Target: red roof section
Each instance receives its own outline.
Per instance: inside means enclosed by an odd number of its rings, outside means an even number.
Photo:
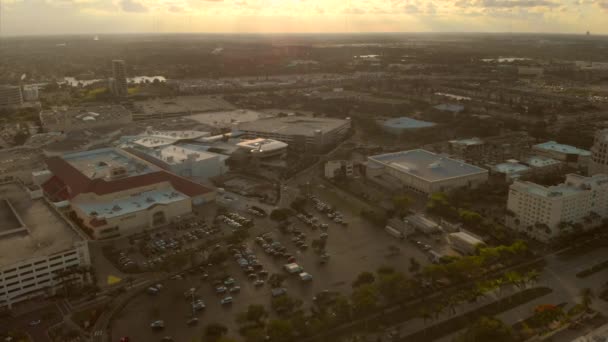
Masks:
[[[69,163],[60,157],[52,157],[46,160],[46,164],[55,177],[51,178],[49,182],[55,178],[59,180],[68,187],[69,198],[73,198],[79,194],[84,193],[94,193],[98,195],[104,195],[139,187],[151,185],[166,181],[170,182],[176,190],[188,196],[193,197],[211,192],[213,190],[184,178],[162,170],[145,174],[113,180],[107,181],[103,179],[90,179]],[[43,187],[47,186],[48,181]]]

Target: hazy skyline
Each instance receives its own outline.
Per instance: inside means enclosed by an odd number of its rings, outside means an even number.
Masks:
[[[106,33],[191,32],[261,33],[266,32],[451,32],[536,32],[583,33],[588,30],[597,34],[607,34],[608,0],[144,0],[143,0],[2,0],[2,34],[7,35]]]

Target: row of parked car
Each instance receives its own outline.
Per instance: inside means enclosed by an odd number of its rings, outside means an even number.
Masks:
[[[265,217],[268,215],[266,211],[256,206],[252,206],[247,209],[247,212],[255,216],[260,217]]]
[[[281,244],[281,242],[276,240],[272,237],[270,233],[265,233],[255,238],[255,241],[264,251],[267,254],[274,257],[286,258],[288,262],[294,262],[289,260],[295,260],[294,256],[288,252],[287,248]]]
[[[233,257],[243,271],[246,275],[249,280],[251,280],[256,287],[262,286],[265,284],[265,280],[269,274],[264,268],[257,258],[254,252],[250,249],[243,245],[238,246],[234,246],[229,250],[233,253]]]
[[[316,217],[313,216],[309,214],[300,213],[295,216],[301,221],[312,228],[313,230],[317,229],[321,229],[325,231],[329,228],[328,224],[324,223],[320,223],[320,220]]]
[[[348,223],[344,219],[342,215],[339,211],[333,209],[331,206],[314,196],[309,197],[317,210],[322,213],[327,215],[328,218],[336,223],[338,223],[346,226]]]

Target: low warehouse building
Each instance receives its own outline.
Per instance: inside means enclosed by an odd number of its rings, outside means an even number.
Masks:
[[[54,175],[43,183],[42,187],[46,197],[53,202],[68,203],[71,214],[84,230],[96,239],[100,239],[128,235],[163,226],[191,214],[193,205],[198,205],[215,200],[215,193],[211,189],[166,171],[119,149],[107,148],[68,154],[61,157],[51,157],[47,161],[48,170]]]
[[[449,242],[453,249],[461,253],[466,254],[474,254],[479,246],[485,245],[485,243],[480,239],[468,233],[464,232],[456,232],[448,235]]]
[[[441,192],[460,187],[475,187],[487,181],[489,171],[454,159],[449,158],[421,149],[416,150],[406,151],[373,156],[368,157],[366,176],[370,179],[390,189],[409,189],[429,195],[436,192]]]

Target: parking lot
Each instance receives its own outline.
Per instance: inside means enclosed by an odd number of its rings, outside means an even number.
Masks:
[[[124,310],[113,326],[113,337],[116,341],[122,336],[130,336],[133,340],[154,341],[168,335],[179,341],[187,341],[201,334],[201,326],[215,322],[226,325],[234,337],[238,336],[236,314],[243,311],[251,304],[265,304],[270,311],[271,291],[268,283],[256,285],[255,280],[267,279],[259,274],[261,269],[270,276],[275,273],[288,275],[283,266],[292,260],[312,276],[312,281],[303,281],[297,274],[289,275],[283,286],[289,294],[304,301],[304,305],[308,305],[316,293],[327,289],[350,294],[352,281],[363,271],[374,271],[381,266],[389,266],[407,274],[412,256],[423,265],[429,263],[425,253],[410,242],[391,237],[380,227],[375,227],[360,217],[358,209],[351,210],[340,197],[326,189],[320,188],[313,191],[317,198],[339,212],[347,225],[339,223],[316,209],[313,201],[306,201],[305,210],[316,218],[317,228],[296,217],[289,218],[290,224],[281,229],[267,217],[262,218],[243,211],[238,214],[253,219],[254,225],[249,229],[250,237],[239,250],[228,250],[223,246],[229,256],[223,269],[216,265],[195,270],[179,279],[167,280],[157,295],[144,293],[135,298]],[[187,322],[192,314],[192,298],[186,300],[184,292],[195,289],[195,299],[201,298],[207,308],[196,313],[200,320],[198,326],[188,327]],[[240,292],[217,294],[215,279],[234,278],[234,286],[240,286]],[[325,247],[326,260],[313,249],[313,240],[326,240]],[[160,331],[155,331],[149,327],[154,320],[163,320],[165,327]],[[233,303],[223,306],[219,301],[227,296],[233,297]],[[252,259],[259,265],[248,270],[249,265],[243,265],[243,259],[249,264]],[[208,222],[214,217],[207,217]]]

